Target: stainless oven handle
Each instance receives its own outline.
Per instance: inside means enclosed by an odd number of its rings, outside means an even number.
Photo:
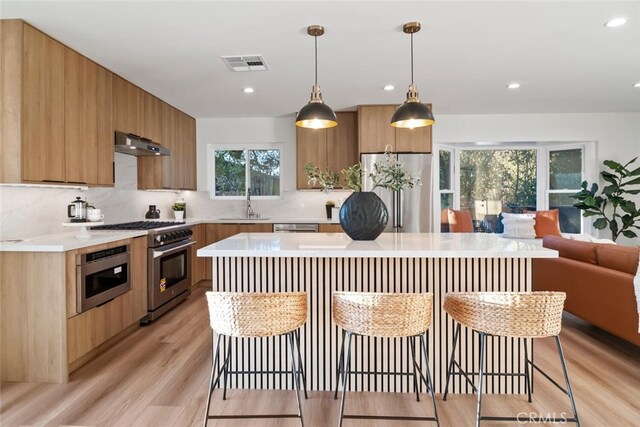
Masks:
[[[166,255],[172,253],[190,246],[196,244],[196,242],[195,241],[191,241],[183,244],[179,244],[178,246],[171,247],[164,250],[160,250],[160,248],[152,248],[153,256],[154,259],[158,257]]]

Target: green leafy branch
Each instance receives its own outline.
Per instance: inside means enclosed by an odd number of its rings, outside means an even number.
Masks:
[[[636,225],[640,220],[640,214],[634,202],[625,198],[626,195],[635,195],[640,194],[640,188],[629,188],[640,184],[640,167],[630,171],[629,165],[633,164],[638,159],[636,157],[624,165],[614,161],[607,160],[602,163],[612,171],[602,171],[601,176],[608,183],[601,191],[601,195],[597,195],[599,188],[596,182],[589,186],[586,180],[581,183],[582,190],[571,197],[579,200],[573,206],[583,211],[583,217],[596,217],[593,226],[597,229],[602,230],[608,227],[612,234],[612,238],[615,242],[621,234],[629,238],[634,238],[638,236],[633,229],[640,230],[640,225]]]
[[[345,178],[346,183],[346,187],[354,191],[361,191],[362,187],[362,177],[363,173],[361,163],[359,162],[347,168],[346,168],[341,171],[342,176]]]
[[[309,162],[304,166],[304,170],[309,180],[309,185],[315,185],[317,184],[321,186],[323,191],[328,192],[338,186],[340,179],[340,175],[336,172],[330,168],[323,170]]]
[[[407,187],[412,188],[416,185],[420,185],[421,183],[420,178],[410,175],[404,168],[403,164],[399,163],[396,159],[390,152],[386,152],[386,157],[380,164],[374,163],[373,166],[373,171],[369,175],[373,183],[373,189],[379,187],[391,190],[400,190]]]

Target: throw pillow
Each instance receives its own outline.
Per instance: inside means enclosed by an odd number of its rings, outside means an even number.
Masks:
[[[548,235],[561,236],[560,228],[559,223],[559,209],[552,209],[554,210],[542,211],[535,211],[535,226],[536,238],[542,238]]]
[[[536,234],[534,229],[535,225],[534,214],[518,214],[502,213],[502,223],[504,227],[503,236],[510,238],[535,238]]]
[[[450,232],[465,232],[472,233],[474,232],[471,213],[470,211],[454,210],[448,209],[447,212],[448,215],[449,229]]]

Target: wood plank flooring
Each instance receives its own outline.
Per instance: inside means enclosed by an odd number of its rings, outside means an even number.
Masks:
[[[149,326],[140,328],[96,359],[74,372],[68,384],[42,384],[15,382],[2,383],[0,389],[0,426],[195,426],[202,425],[211,354],[211,336],[204,293],[211,285],[203,281],[187,301]],[[583,427],[630,427],[640,425],[640,348],[628,344],[567,315],[561,335],[580,417]],[[543,416],[553,412],[557,416],[570,411],[568,400],[540,375],[536,375],[533,403],[528,405],[524,396],[491,395],[483,398],[483,413],[487,415],[515,415],[519,412],[530,412]],[[222,401],[220,392],[216,391],[212,401],[212,412],[229,414],[247,412],[277,413],[282,412],[295,413],[295,399],[291,391],[263,391],[231,390],[227,401]],[[426,394],[418,404],[411,394],[350,393],[346,403],[346,413],[413,415],[431,415],[431,407]],[[442,427],[473,426],[475,419],[475,395],[451,395],[445,403],[438,394],[437,401]],[[306,425],[313,427],[337,425],[339,402],[333,400],[330,392],[309,392],[309,400],[303,402]],[[536,363],[561,381],[561,372],[553,340],[536,340],[535,347]],[[283,420],[210,421],[208,426],[299,426],[297,419]],[[345,420],[345,426],[406,425],[402,422],[392,422]],[[483,422],[483,426],[507,426],[512,424]]]

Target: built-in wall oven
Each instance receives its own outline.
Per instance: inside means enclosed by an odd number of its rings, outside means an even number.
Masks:
[[[78,311],[82,312],[110,301],[116,297],[131,290],[130,277],[130,261],[129,244],[78,255],[77,282],[77,291]]]

